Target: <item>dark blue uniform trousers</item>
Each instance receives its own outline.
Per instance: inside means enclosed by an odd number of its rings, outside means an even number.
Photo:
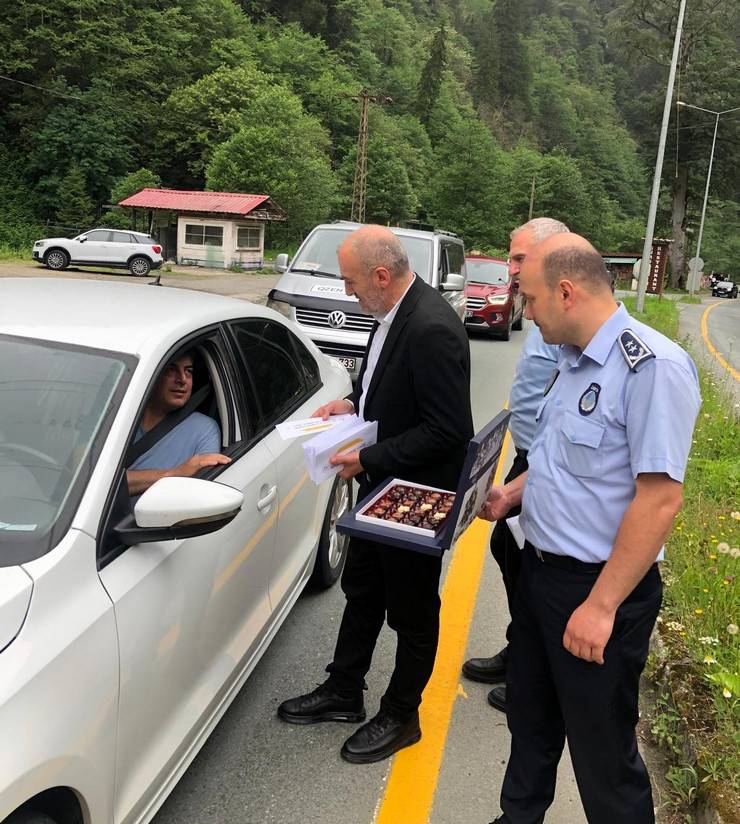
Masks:
[[[510,654],[507,671],[508,725],[513,739],[501,795],[504,824],[540,824],[554,797],[557,767],[566,738],[588,824],[654,824],[654,811],[649,777],[637,747],[635,728],[638,718],[638,683],[648,655],[648,643],[662,600],[662,584],[656,563],[617,611],[613,633],[605,649],[603,666],[577,658],[565,649],[561,640],[572,612],[588,597],[599,571],[562,569],[541,562],[533,550],[525,546],[514,609]]]
[[[442,559],[361,539],[351,538],[341,584],[347,600],[338,635],[333,662],[326,668],[330,675],[328,682],[334,690],[350,695],[361,693],[365,676],[370,667],[376,641],[385,619],[398,636],[394,670],[387,689],[381,700],[381,708],[403,719],[411,717],[420,705],[422,693],[432,673],[438,645],[440,600],[438,591]]]

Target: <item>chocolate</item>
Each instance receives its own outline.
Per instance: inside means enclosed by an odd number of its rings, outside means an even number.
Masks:
[[[396,484],[362,514],[383,521],[388,521],[436,532],[445,525],[447,517],[453,506],[455,495],[451,493],[427,490],[400,484]]]

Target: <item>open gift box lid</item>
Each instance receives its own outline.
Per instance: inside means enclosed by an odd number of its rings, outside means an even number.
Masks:
[[[509,410],[503,410],[470,440],[455,496],[455,500],[444,525],[436,532],[395,523],[391,524],[380,519],[363,515],[364,511],[384,495],[389,488],[396,484],[423,489],[434,489],[423,484],[388,478],[353,508],[338,520],[336,526],[337,531],[350,536],[374,541],[439,557],[456,542],[458,538],[472,522],[485,502],[497,468],[510,415]]]

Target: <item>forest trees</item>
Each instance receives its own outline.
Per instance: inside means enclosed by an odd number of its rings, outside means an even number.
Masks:
[[[527,218],[534,178],[534,212],[563,218],[607,251],[639,249],[671,34],[674,24],[672,0],[405,0],[182,0],[175,6],[144,0],[25,0],[0,10],[0,36],[6,45],[0,61],[0,123],[0,139],[8,158],[0,226],[0,243],[25,243],[28,225],[67,216],[72,199],[97,219],[124,177],[145,167],[165,187],[259,190],[272,195],[290,214],[280,234],[295,241],[317,220],[348,217],[359,113],[356,96],[363,87],[393,99],[390,105],[370,111],[367,218],[393,224],[413,218],[430,219],[481,247],[502,247],[512,226]],[[682,93],[699,105],[715,108],[737,95],[737,57],[733,47],[738,14],[730,0],[698,0],[689,17],[681,78]],[[712,131],[696,112],[680,118],[678,154],[667,159],[665,185],[674,189],[673,213],[681,231],[695,217]],[[709,209],[705,249],[722,261],[733,259],[723,230],[737,209],[731,159],[737,126],[722,121],[717,158],[716,210]],[[660,233],[670,228],[668,210],[661,218]],[[677,243],[676,271],[683,267]],[[687,218],[676,208],[683,199]]]

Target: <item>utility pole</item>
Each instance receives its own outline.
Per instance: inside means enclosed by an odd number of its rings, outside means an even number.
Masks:
[[[392,98],[384,95],[371,95],[367,89],[363,89],[357,97],[352,99],[360,101],[360,119],[357,146],[357,154],[353,188],[351,212],[351,220],[361,223],[365,223],[365,206],[367,190],[367,154],[368,132],[368,118],[369,106],[371,102],[382,104],[392,102]]]
[[[673,51],[665,97],[664,108],[649,211],[637,290],[636,307],[636,312],[643,312],[646,288],[651,263],[653,238],[664,156],[667,131],[673,94],[674,84],[682,33],[686,0],[681,0],[678,16]]]
[[[535,191],[535,183],[536,179],[533,175],[532,181],[530,199],[529,209],[528,220],[531,220],[533,215],[533,211]]]

